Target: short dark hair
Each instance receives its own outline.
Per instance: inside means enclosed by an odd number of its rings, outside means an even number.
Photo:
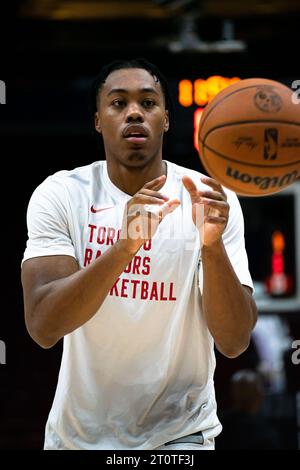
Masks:
[[[90,108],[93,117],[97,109],[97,97],[99,92],[104,84],[106,79],[113,71],[118,70],[132,68],[136,68],[143,69],[149,72],[153,77],[155,81],[160,83],[163,93],[165,100],[165,108],[170,112],[172,108],[172,102],[167,81],[165,77],[155,65],[149,62],[143,58],[134,58],[136,59],[124,60],[116,60],[102,67],[100,72],[92,84],[90,98]]]

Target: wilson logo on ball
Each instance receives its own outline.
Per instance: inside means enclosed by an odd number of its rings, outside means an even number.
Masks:
[[[281,188],[286,186],[294,182],[298,178],[299,174],[297,171],[292,171],[294,172],[287,173],[280,177],[262,177],[246,173],[242,173],[238,170],[228,166],[226,170],[226,175],[230,178],[240,181],[245,184],[253,184],[263,190],[267,190],[271,188]]]

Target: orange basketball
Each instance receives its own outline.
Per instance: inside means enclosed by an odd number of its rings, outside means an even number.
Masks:
[[[292,100],[292,91],[286,86],[278,82],[266,79],[254,78],[239,81],[223,90],[207,105],[201,117],[199,131],[199,153],[202,163],[209,174],[225,186],[241,195],[250,196],[262,196],[277,192],[291,184],[300,176],[300,104],[294,104]]]

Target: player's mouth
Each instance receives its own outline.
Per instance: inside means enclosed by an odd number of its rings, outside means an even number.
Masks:
[[[148,136],[148,132],[146,128],[142,125],[138,124],[130,124],[125,128],[123,132],[123,136],[128,142],[136,144],[142,144],[146,142]]]

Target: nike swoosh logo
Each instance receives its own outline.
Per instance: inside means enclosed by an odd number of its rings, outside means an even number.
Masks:
[[[107,207],[105,208],[95,209],[93,205],[91,207],[91,211],[92,213],[96,213],[106,210],[114,208],[114,206]]]

